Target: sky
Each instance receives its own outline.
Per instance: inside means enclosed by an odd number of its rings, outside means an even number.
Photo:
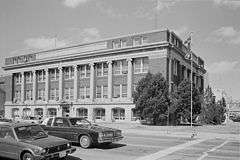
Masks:
[[[196,54],[204,59],[210,86],[215,90],[223,92],[234,100],[240,100],[240,17],[240,0],[140,0],[0,0],[0,66],[4,66],[4,58],[6,57],[25,54],[40,50],[66,46],[73,44],[94,41],[100,39],[153,30],[156,29],[168,29],[172,30],[180,36],[183,40],[187,38],[189,33],[193,32],[192,39],[192,49]],[[5,73],[0,68],[0,75]]]

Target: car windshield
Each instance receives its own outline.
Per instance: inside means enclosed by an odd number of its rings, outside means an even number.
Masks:
[[[87,125],[91,125],[91,121],[90,123],[88,120],[81,118],[72,118],[74,119],[70,119],[71,124],[74,126]]]
[[[26,126],[16,127],[15,130],[16,134],[19,140],[20,139],[35,139],[47,137],[47,135],[42,128],[38,125],[29,125],[31,126]]]

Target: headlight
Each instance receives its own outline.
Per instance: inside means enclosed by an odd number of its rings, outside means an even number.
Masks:
[[[40,148],[42,149],[35,149],[33,150],[35,154],[40,155],[42,155],[46,153],[46,149]]]
[[[71,147],[70,143],[67,143],[67,147],[70,148]]]
[[[106,137],[113,137],[113,132],[107,132],[103,133],[103,136]]]

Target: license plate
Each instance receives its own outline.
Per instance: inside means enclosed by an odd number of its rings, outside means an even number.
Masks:
[[[59,155],[60,159],[61,158],[66,156],[66,152],[64,151],[65,152],[60,152]]]

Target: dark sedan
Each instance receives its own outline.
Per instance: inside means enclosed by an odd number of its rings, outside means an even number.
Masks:
[[[48,118],[44,120],[42,124],[42,128],[48,132],[48,134],[59,137],[67,139],[72,142],[76,142],[80,144],[82,148],[88,148],[93,145],[100,144],[105,144],[105,145],[121,140],[123,137],[121,131],[121,130],[105,127],[93,124],[83,118],[58,117],[53,117],[55,118]]]

